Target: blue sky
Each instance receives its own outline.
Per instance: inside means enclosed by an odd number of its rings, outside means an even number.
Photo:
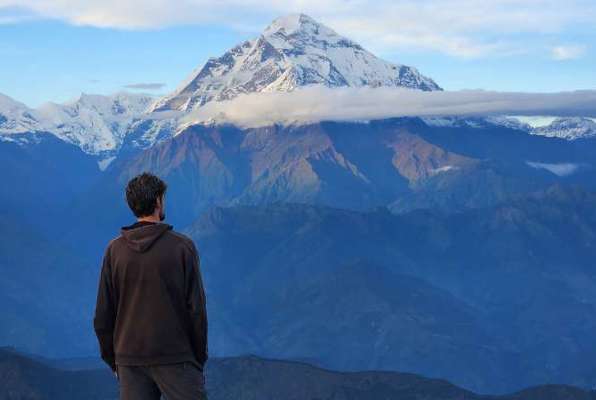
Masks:
[[[147,89],[138,91],[158,94],[170,91],[194,69],[212,55],[217,55],[243,37],[236,32],[218,27],[191,26],[145,31],[135,31],[106,28],[78,27],[55,21],[35,21],[0,26],[0,41],[11,38],[8,43],[0,43],[0,56],[2,60],[0,79],[0,92],[32,106],[48,101],[62,102],[77,97],[81,92],[107,94],[126,89],[126,85],[145,84],[164,84],[159,88]]]
[[[414,66],[448,90],[473,89],[532,92],[550,92],[596,88],[596,0],[569,0],[565,2],[546,0],[416,0],[371,1],[355,0],[218,1],[190,0],[168,1],[162,0],[142,1],[138,0],[68,1],[0,0],[0,92],[34,107],[46,101],[60,102],[75,98],[82,92],[107,94],[122,90],[136,90],[160,95],[171,91],[187,76],[211,56],[218,56],[237,43],[256,36],[276,16],[297,12],[304,12],[363,45],[377,55],[391,61]]]

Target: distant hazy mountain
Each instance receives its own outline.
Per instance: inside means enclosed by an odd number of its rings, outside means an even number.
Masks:
[[[381,60],[354,42],[338,34],[324,25],[303,14],[294,14],[275,19],[257,39],[243,42],[230,50],[218,58],[211,58],[172,94],[155,103],[151,110],[179,110],[186,111],[194,109],[212,101],[228,100],[244,93],[280,91],[290,91],[299,87],[309,85],[320,85],[330,87],[388,86],[413,88],[423,90],[442,90],[433,80],[422,75],[414,68]]]
[[[219,208],[209,212],[188,230],[202,253],[202,263],[213,319],[210,343],[217,354],[237,354],[243,351],[276,358],[305,359],[320,365],[342,370],[391,369],[444,378],[464,387],[484,392],[505,392],[540,383],[568,383],[592,388],[596,352],[591,333],[596,327],[596,293],[591,269],[596,252],[596,195],[555,186],[546,191],[491,207],[444,216],[422,211],[396,216],[384,211],[365,213],[301,205],[279,204],[268,206]]]
[[[594,400],[594,393],[568,386],[558,385],[536,387],[506,396],[482,396],[459,388],[446,381],[429,379],[417,375],[385,371],[365,371],[353,373],[345,373],[317,368],[309,364],[245,356],[209,360],[205,373],[208,396],[211,400],[228,399],[245,400],[262,398],[281,399],[295,398],[302,399],[373,400],[390,399],[419,400],[479,400],[483,399],[504,400],[532,400],[536,399],[561,400]],[[67,371],[56,369],[6,348],[0,348],[0,399],[21,399],[58,400],[99,399],[106,400],[118,398],[117,382],[107,369],[95,370]]]
[[[82,152],[79,148],[50,134],[43,133],[25,133],[11,134],[7,140],[2,141],[0,136],[0,174],[3,184],[0,194],[0,201],[2,205],[2,212],[23,220],[32,225],[45,229],[49,229],[62,218],[76,197],[94,185],[96,178],[100,175],[95,158]]]
[[[33,352],[56,356],[70,356],[84,354],[94,347],[96,339],[86,333],[92,329],[92,317],[97,276],[97,266],[77,253],[77,242],[58,244],[56,240],[60,229],[56,226],[45,234],[34,225],[26,223],[15,215],[0,212],[0,295],[0,345],[12,345]]]
[[[95,277],[97,272],[95,262],[90,262],[74,250],[83,238],[58,243],[62,232],[74,224],[86,225],[86,218],[76,222],[72,219],[71,209],[76,198],[94,186],[100,174],[94,157],[81,152],[78,147],[47,133],[20,133],[10,135],[11,141],[0,142],[0,174],[3,183],[0,196],[0,286],[0,343],[25,347],[31,351],[42,352],[68,344],[75,354],[84,351],[94,344],[89,338],[81,337],[81,329],[89,323],[91,298],[87,295],[96,290]]]
[[[70,371],[62,370],[50,367],[42,362],[23,355],[9,348],[0,348],[0,399],[5,400],[19,399],[24,400],[77,400],[81,399],[100,400],[118,399],[118,388],[112,374],[107,368],[100,370]]]

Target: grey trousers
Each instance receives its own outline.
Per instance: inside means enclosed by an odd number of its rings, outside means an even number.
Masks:
[[[166,400],[207,400],[204,374],[198,365],[190,362],[181,362],[181,363],[145,366],[130,366],[118,365],[117,369],[120,394],[120,400],[159,400],[162,394]]]

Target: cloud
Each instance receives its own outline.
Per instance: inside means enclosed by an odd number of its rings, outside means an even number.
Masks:
[[[527,161],[526,163],[530,166],[536,169],[543,169],[548,171],[558,176],[562,177],[571,175],[577,171],[583,165],[572,163],[547,163],[535,162]]]
[[[136,84],[132,84],[124,85],[123,87],[128,89],[147,90],[158,90],[163,88],[167,85],[164,83],[134,83]]]
[[[20,22],[22,22],[22,19],[15,16],[4,16],[0,15],[0,25],[8,24],[12,24]]]
[[[69,0],[0,0],[0,8],[19,7],[41,18],[54,18],[78,25],[127,29],[152,29],[185,24],[216,24],[243,31],[258,32],[273,18],[287,13],[304,12],[368,47],[378,51],[401,49],[436,51],[459,57],[480,57],[517,54],[527,51],[528,35],[535,37],[546,34],[561,34],[570,29],[580,29],[584,26],[591,31],[596,21],[596,3],[592,0],[567,0],[564,7],[556,0],[362,0],[345,1],[341,0],[177,0],[91,0],[74,2]]]
[[[565,45],[563,46],[556,46],[551,49],[551,54],[553,59],[561,61],[578,59],[584,56],[586,52],[586,46],[580,45]]]
[[[428,92],[399,88],[331,88],[312,86],[290,92],[254,93],[239,96],[229,101],[208,103],[204,106],[192,112],[182,120],[187,123],[212,120],[219,122],[228,122],[247,127],[263,126],[275,123],[312,122],[327,120],[344,120],[355,121],[410,116],[424,116],[523,115],[566,115],[596,117],[596,91],[583,91],[552,93],[526,93],[473,90],[434,92]]]
[[[35,17],[29,10],[18,6],[3,5],[3,0],[0,0],[0,25],[7,24],[14,24],[28,21],[34,19]]]

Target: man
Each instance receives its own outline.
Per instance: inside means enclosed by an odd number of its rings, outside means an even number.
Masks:
[[[173,226],[163,222],[165,218],[165,193],[168,185],[159,178],[149,173],[144,173],[129,180],[126,189],[126,201],[137,219],[136,223],[121,228],[121,234],[109,242],[104,254],[100,277],[94,321],[94,327],[99,343],[102,358],[114,372],[118,380],[120,389],[120,399],[133,400],[159,400],[162,393],[167,400],[206,399],[205,383],[203,369],[208,356],[207,345],[207,323],[206,300],[199,266],[200,262],[198,253],[192,239],[173,230]]]

